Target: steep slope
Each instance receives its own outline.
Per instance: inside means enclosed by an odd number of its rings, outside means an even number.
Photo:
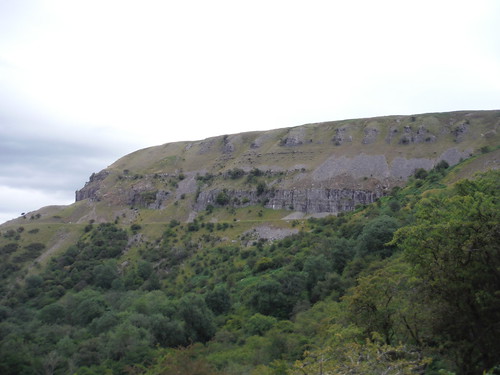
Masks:
[[[44,207],[0,226],[0,245],[6,245],[19,229],[30,235],[20,236],[19,248],[35,243],[47,244],[46,252],[56,252],[70,245],[89,222],[114,222],[123,226],[142,225],[144,240],[160,236],[163,225],[173,220],[188,222],[203,218],[213,223],[231,223],[235,228],[226,241],[252,231],[254,238],[278,238],[297,230],[291,227],[292,220],[353,210],[358,205],[366,205],[389,193],[393,187],[402,185],[419,168],[429,170],[443,161],[453,166],[463,159],[468,160],[446,178],[450,183],[469,177],[478,171],[498,168],[500,155],[499,144],[500,111],[465,111],[459,112],[372,118],[311,124],[290,128],[221,136],[199,141],[170,143],[137,151],[123,157],[107,168],[92,175],[84,187],[76,192],[76,201],[73,205]],[[36,262],[46,262],[46,256],[33,256]]]
[[[0,373],[105,373],[172,374],[193,372],[234,374],[314,372],[318,358],[330,358],[322,365],[334,368],[344,349],[360,358],[359,349],[378,361],[362,364],[364,373],[378,373],[373,368],[392,366],[396,357],[380,362],[380,351],[395,353],[411,368],[429,365],[431,356],[437,358],[434,369],[458,370],[467,365],[478,373],[495,365],[498,333],[483,323],[498,322],[498,281],[493,271],[498,268],[498,171],[489,171],[475,181],[455,182],[474,173],[498,168],[500,156],[498,137],[500,111],[487,111],[387,117],[306,125],[287,129],[222,136],[201,141],[171,143],[131,153],[90,178],[71,205],[45,207],[0,226]],[[458,262],[444,252],[441,259],[460,269],[445,269],[443,286],[455,291],[450,301],[441,301],[431,288],[428,295],[416,295],[423,284],[412,272],[417,268],[401,261],[401,249],[390,241],[396,231],[423,219],[428,226],[415,240],[425,240],[428,232],[445,243],[473,245],[475,261]],[[466,343],[471,331],[482,344],[471,348]],[[384,345],[377,343],[376,336],[384,337]],[[478,247],[490,253],[482,257]],[[478,306],[469,311],[470,300]],[[434,225],[444,216],[442,227]],[[485,287],[469,288],[484,282]]]
[[[182,220],[192,219],[197,213],[213,205],[230,205],[236,207],[261,204],[268,208],[291,210],[309,214],[334,213],[353,210],[356,205],[371,203],[385,194],[394,186],[400,186],[419,168],[429,170],[442,161],[452,165],[499,144],[500,111],[477,111],[407,116],[395,116],[310,124],[291,128],[220,136],[196,142],[177,142],[140,150],[122,158],[106,169],[92,176],[87,184],[76,193],[76,202],[87,200],[97,207],[104,207],[115,216],[101,218],[107,220],[123,214],[126,208],[144,208],[161,210]],[[100,215],[93,215],[94,219],[101,219]]]

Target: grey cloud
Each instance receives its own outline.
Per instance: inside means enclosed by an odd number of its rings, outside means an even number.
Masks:
[[[47,205],[67,203],[73,201],[75,191],[84,185],[91,173],[100,171],[123,155],[136,149],[129,143],[121,141],[119,136],[111,137],[109,133],[103,134],[94,134],[90,131],[75,131],[69,126],[65,127],[48,119],[40,118],[28,113],[22,114],[14,110],[13,111],[0,113],[0,192],[0,223],[16,216],[21,212],[32,211]]]

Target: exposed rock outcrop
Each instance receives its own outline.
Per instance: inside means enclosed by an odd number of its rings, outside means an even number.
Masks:
[[[104,170],[98,173],[93,173],[82,189],[75,191],[75,201],[80,201],[86,199],[93,201],[99,201],[100,199],[99,194],[100,182],[104,180],[109,174],[108,170]]]
[[[308,213],[336,213],[355,210],[356,205],[372,203],[383,195],[383,190],[370,191],[347,189],[307,188],[309,189],[289,189],[271,190],[258,194],[257,191],[245,190],[224,190],[218,189],[202,191],[197,197],[194,208],[197,212],[205,209],[210,205],[218,206],[219,194],[223,194],[228,198],[223,203],[235,206],[244,206],[262,204],[267,208],[293,210]]]
[[[294,128],[290,129],[288,133],[285,137],[281,139],[280,144],[281,146],[285,146],[289,147],[298,146],[304,143],[304,137],[305,133],[304,129],[299,127],[300,128]]]
[[[128,205],[138,207],[153,209],[160,209],[164,207],[165,202],[171,193],[168,191],[163,190],[155,191],[134,191],[134,190],[129,193]]]
[[[124,157],[103,171],[92,175],[83,188],[76,192],[76,201],[87,200],[91,203],[96,202],[107,210],[119,212],[130,207],[164,210],[188,217],[205,209],[209,204],[239,207],[260,204],[268,208],[292,210],[300,214],[334,213],[353,210],[356,205],[372,203],[395,186],[401,186],[419,168],[429,170],[443,160],[452,166],[488,147],[496,147],[500,125],[500,111],[483,111],[374,118],[312,124],[290,128],[225,135],[192,142],[176,142],[141,150]],[[215,202],[223,188],[228,202]],[[258,185],[266,187],[264,191],[255,189]]]
[[[343,128],[339,128],[335,129],[335,134],[333,138],[332,137],[332,141],[335,145],[339,146],[347,142],[352,142],[352,136],[349,135],[346,127],[341,127]]]
[[[404,145],[408,144],[428,143],[435,142],[436,136],[430,133],[428,129],[422,125],[418,127],[416,131],[409,126],[404,126],[404,133],[400,139],[399,143]]]
[[[454,135],[456,143],[457,142],[462,142],[468,130],[468,126],[467,122],[465,122],[455,126],[452,131],[453,136]]]
[[[362,143],[365,144],[370,144],[375,142],[377,137],[379,133],[378,129],[372,128],[365,128],[364,131],[364,137]]]

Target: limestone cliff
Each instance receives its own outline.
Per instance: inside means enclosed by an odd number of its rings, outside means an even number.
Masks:
[[[228,196],[226,204],[236,207],[259,204],[269,208],[292,210],[307,213],[335,213],[352,210],[356,205],[372,203],[396,186],[401,185],[419,168],[428,170],[444,159],[450,166],[479,153],[484,147],[497,147],[500,122],[500,111],[478,111],[404,116],[395,116],[311,124],[284,129],[219,136],[200,141],[171,143],[138,151],[122,158],[108,168],[92,176],[87,184],[76,193],[76,201],[86,200],[103,203],[109,207],[133,207],[164,210],[175,205],[182,205],[186,212],[198,212],[216,203],[217,197],[222,191]]]

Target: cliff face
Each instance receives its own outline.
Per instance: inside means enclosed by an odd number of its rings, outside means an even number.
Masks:
[[[178,142],[144,149],[124,157],[105,170],[92,175],[88,183],[76,193],[76,201],[100,202],[108,207],[132,207],[165,210],[182,207],[186,215],[204,210],[210,205],[223,205],[216,199],[222,191],[228,198],[223,204],[238,207],[260,204],[268,208],[292,210],[307,213],[334,213],[353,210],[356,205],[372,203],[396,186],[401,185],[419,168],[429,170],[442,160],[452,166],[488,147],[497,147],[500,124],[500,111],[480,111],[364,119],[304,125],[292,128],[221,136],[195,142]]]
[[[228,204],[235,207],[241,207],[260,204],[267,208],[291,210],[297,211],[309,214],[320,213],[335,213],[354,210],[356,205],[372,203],[383,195],[382,191],[372,191],[344,189],[309,188],[311,189],[288,189],[267,191],[260,194],[256,191],[238,190],[219,190],[219,189],[204,191],[199,194],[193,207],[197,211],[205,210],[209,205],[218,206]],[[227,197],[227,203],[221,201],[220,197]]]
[[[79,201],[87,199],[94,201],[98,201],[98,192],[101,187],[101,182],[109,175],[109,171],[104,170],[98,173],[94,173],[90,176],[89,180],[82,189],[75,191],[75,201]]]

